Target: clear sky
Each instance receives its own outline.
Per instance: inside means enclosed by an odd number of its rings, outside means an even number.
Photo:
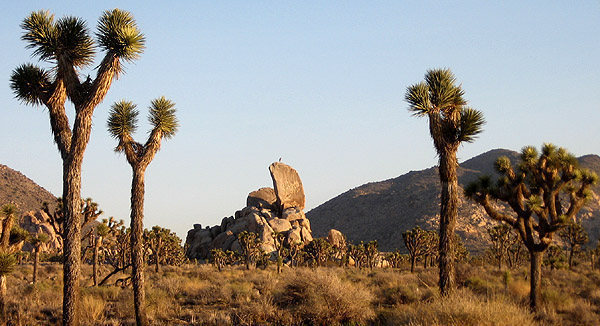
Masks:
[[[11,1],[3,5],[0,33],[3,43],[0,73],[5,82],[0,89],[0,109],[2,113],[0,163],[20,171],[59,197],[62,190],[62,164],[52,139],[46,108],[25,106],[14,99],[8,81],[12,70],[19,64],[35,61],[21,39],[20,23],[32,10],[49,9],[58,17],[69,15],[85,18],[92,32],[102,11],[117,7],[132,12],[147,39],[147,47],[140,60],[126,66],[126,73],[114,82],[105,101],[95,110],[93,132],[84,160],[83,196],[95,198],[106,215],[128,220],[131,171],[123,155],[112,152],[116,144],[105,129],[109,105],[123,98],[135,102],[145,116],[150,100],[163,95],[176,102],[181,126],[178,135],[165,142],[146,173],[145,226],[160,225],[176,231],[182,239],[195,222],[210,226],[244,207],[248,192],[271,184],[267,166],[280,158],[298,170],[304,184],[308,210],[362,183],[387,179],[435,165],[437,161],[425,120],[411,117],[403,98],[407,86],[422,80],[427,68],[450,67],[464,87],[469,104],[483,112],[488,122],[478,141],[460,147],[459,158],[463,160],[494,148],[519,149],[523,146],[551,142],[567,148],[577,155],[600,153],[600,1],[538,1],[74,1]],[[149,126],[142,124],[136,139],[144,142]],[[94,64],[81,72],[95,76]]]

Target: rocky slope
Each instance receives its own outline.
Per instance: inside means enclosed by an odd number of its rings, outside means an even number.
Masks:
[[[440,189],[437,166],[421,171],[413,171],[393,179],[365,184],[342,194],[309,211],[306,216],[310,219],[314,235],[319,237],[326,236],[328,231],[333,228],[342,231],[351,242],[378,240],[381,250],[404,249],[401,233],[417,225],[429,229],[436,229],[439,218]],[[518,160],[518,152],[502,149],[495,149],[461,163],[458,172],[460,191],[460,204],[457,231],[471,251],[482,251],[488,244],[486,228],[494,223],[479,206],[468,200],[462,194],[462,187],[482,174],[495,175],[493,164],[498,156],[506,155],[513,161]],[[595,243],[600,236],[600,204],[597,196],[580,212],[584,225],[590,234],[590,239]],[[582,166],[600,172],[600,157],[596,155],[588,155],[578,158]],[[596,186],[595,193],[600,194],[600,186]]]
[[[19,172],[8,167],[0,164],[0,205],[7,203],[12,202],[18,205],[20,211],[24,213],[30,211],[35,211],[41,209],[43,202],[47,202],[53,206],[56,201],[56,197],[44,188],[36,184],[36,183]]]

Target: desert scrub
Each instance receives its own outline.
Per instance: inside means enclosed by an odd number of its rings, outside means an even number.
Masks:
[[[282,309],[288,311],[303,323],[310,323],[318,325],[331,325],[347,323],[365,323],[373,318],[375,314],[371,305],[374,296],[364,284],[342,281],[338,275],[329,269],[306,269],[302,268],[283,274],[285,279],[283,285],[274,295],[275,304]]]
[[[433,325],[481,326],[492,325],[517,325],[521,326],[536,325],[532,315],[523,307],[513,303],[500,296],[484,300],[467,289],[458,290],[448,298],[442,298],[437,295],[434,300],[404,305],[394,310],[384,310],[379,317],[379,323],[386,325]]]

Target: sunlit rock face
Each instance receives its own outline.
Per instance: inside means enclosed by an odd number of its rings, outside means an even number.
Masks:
[[[306,244],[312,240],[312,230],[303,210],[305,206],[305,196],[301,180],[296,170],[285,164],[277,162],[268,166],[272,178],[273,188],[264,187],[250,193],[246,199],[247,206],[235,212],[233,216],[223,218],[221,224],[216,226],[203,228],[200,224],[195,224],[193,229],[189,230],[186,239],[187,250],[186,254],[188,258],[201,260],[209,257],[211,250],[219,248],[225,250],[240,251],[240,245],[236,236],[245,231],[256,233],[261,241],[261,249],[266,253],[272,253],[275,249],[275,241],[273,237],[274,232],[285,234],[285,244],[296,243]]]

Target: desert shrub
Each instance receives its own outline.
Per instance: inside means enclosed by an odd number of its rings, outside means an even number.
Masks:
[[[373,295],[364,284],[357,284],[342,280],[332,271],[321,269],[313,271],[301,269],[288,279],[280,292],[275,294],[275,304],[279,307],[289,311],[304,322],[321,325],[329,325],[347,323],[362,323],[374,317],[374,312],[371,306]]]
[[[510,302],[502,297],[496,297],[483,301],[467,289],[460,289],[449,298],[441,298],[437,296],[434,300],[404,305],[396,309],[383,311],[378,318],[379,323],[387,325],[462,325],[466,326],[471,325],[483,326],[488,325],[517,325],[522,326],[535,325],[533,318],[526,308]]]
[[[84,325],[102,325],[104,318],[104,312],[106,304],[102,298],[97,297],[93,295],[84,295],[81,300],[81,320]]]

